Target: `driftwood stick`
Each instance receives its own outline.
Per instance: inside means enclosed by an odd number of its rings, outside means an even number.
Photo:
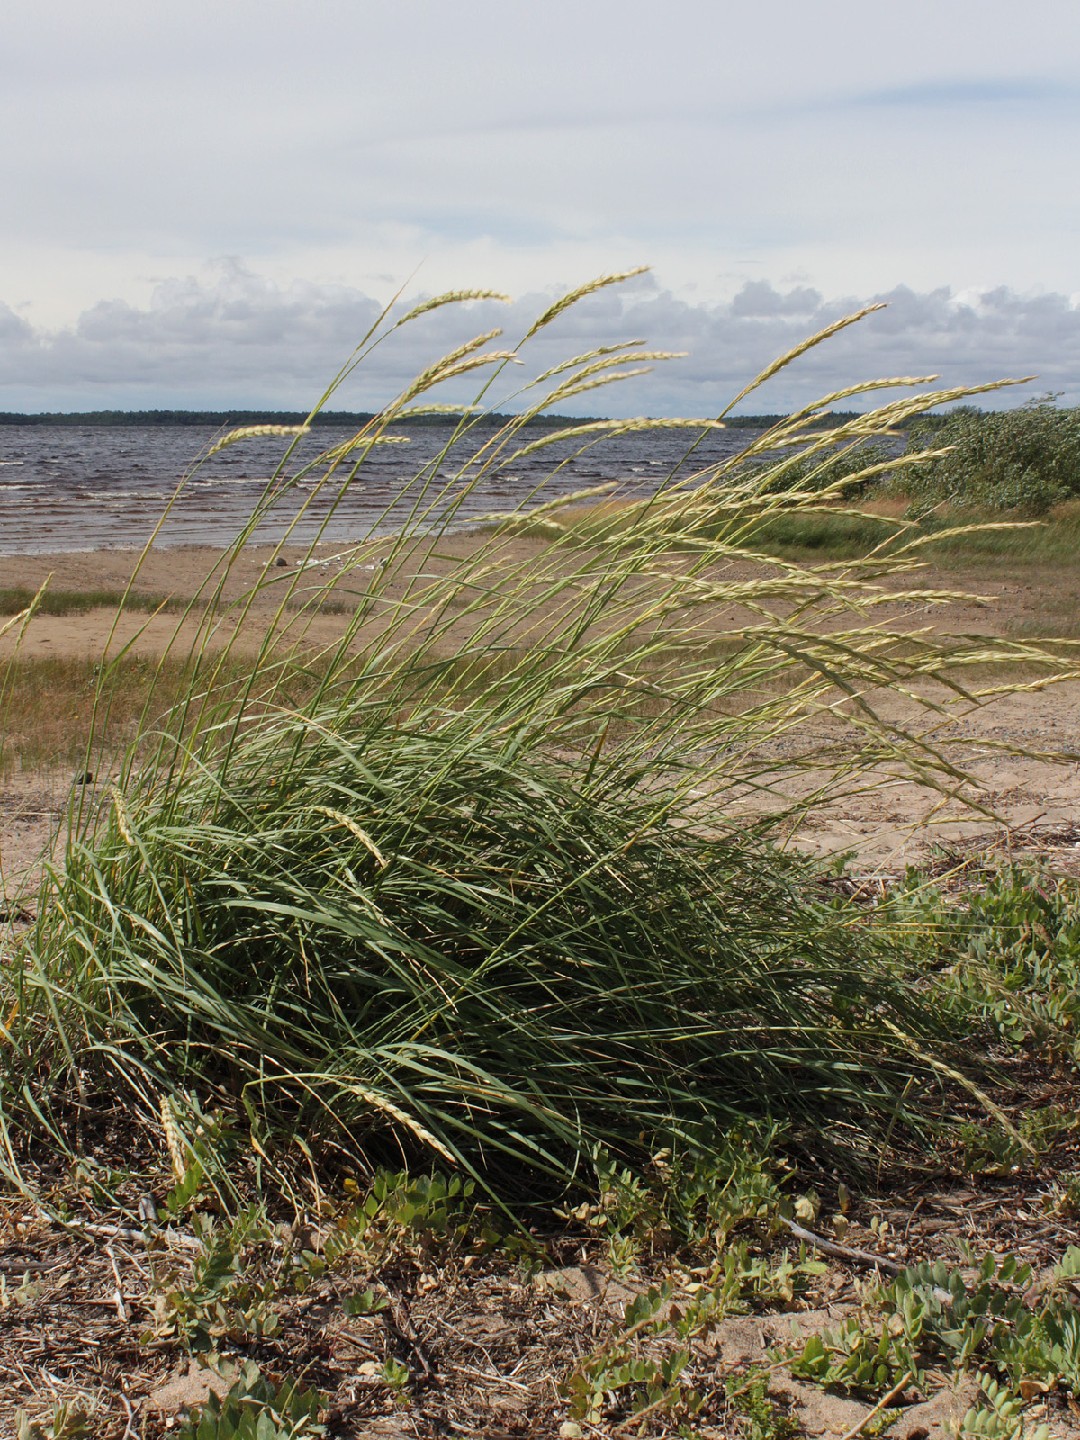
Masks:
[[[848,1260],[863,1267],[882,1270],[892,1275],[899,1275],[905,1267],[893,1260],[831,1241],[805,1228],[793,1221],[784,1218],[783,1222],[794,1236],[824,1253]]]
[[[171,1228],[143,1230],[115,1225],[104,1225],[49,1217],[53,1224],[75,1235],[99,1236],[144,1244],[150,1239],[159,1238],[167,1245],[190,1251],[202,1250],[202,1243],[194,1236]]]
[[[853,1440],[862,1433],[867,1425],[889,1406],[913,1379],[912,1372],[906,1372],[899,1382],[870,1410],[851,1428],[842,1436],[840,1440]]]
[[[833,1255],[864,1267],[876,1269],[895,1276],[901,1274],[906,1267],[891,1259],[830,1241],[792,1221],[781,1218],[793,1236],[813,1246],[824,1253]],[[941,1303],[951,1305],[953,1297],[947,1290],[934,1285],[931,1292]]]
[[[124,1297],[121,1277],[115,1253],[112,1245],[108,1244],[104,1248],[109,1259],[115,1282],[115,1289],[111,1298],[116,1310],[118,1318],[125,1324],[130,1319]]]

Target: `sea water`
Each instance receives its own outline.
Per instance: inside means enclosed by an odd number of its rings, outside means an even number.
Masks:
[[[622,495],[650,493],[673,477],[686,478],[744,449],[754,435],[745,428],[711,432],[660,431],[611,437],[582,451],[581,440],[550,445],[530,455],[513,459],[511,452],[552,432],[526,431],[479,475],[464,463],[494,432],[478,429],[446,455],[451,429],[437,426],[402,429],[404,443],[375,447],[346,486],[347,464],[320,488],[326,465],[308,468],[324,450],[349,440],[355,431],[321,425],[302,439],[283,470],[279,467],[289,441],[279,436],[246,440],[199,462],[217,436],[194,426],[0,425],[0,555],[143,547],[171,501],[172,507],[154,543],[165,546],[229,544],[271,491],[277,497],[254,533],[256,542],[276,542],[293,523],[292,540],[307,543],[325,525],[325,538],[339,544],[353,542],[412,523],[436,524],[447,516],[464,525],[486,514],[525,507],[607,482],[616,482]]]

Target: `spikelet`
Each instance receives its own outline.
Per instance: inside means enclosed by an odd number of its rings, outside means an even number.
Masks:
[[[608,481],[554,498],[525,510],[494,511],[479,515],[470,521],[475,525],[498,525],[508,531],[525,527],[531,535],[536,527],[544,527],[547,532],[552,534],[564,532],[565,527],[557,521],[550,518],[551,512],[609,496],[618,488],[619,481]]]
[[[368,435],[361,432],[348,440],[327,450],[320,458],[322,462],[335,466],[357,449],[391,445],[407,445],[411,443],[409,437],[390,435]]]
[[[500,292],[483,289],[463,289],[444,293],[417,304],[394,324],[395,330],[422,315],[447,305],[473,301],[489,300],[504,303],[511,303],[511,297]]]
[[[412,1116],[382,1094],[363,1087],[355,1086],[350,1088],[354,1095],[368,1105],[402,1124],[423,1143],[429,1146],[451,1164],[457,1164],[457,1157],[441,1140],[422,1125]]]
[[[447,377],[448,373],[459,373],[455,367],[461,361],[471,356],[484,345],[502,334],[501,329],[494,329],[475,337],[449,352],[419,374],[398,399],[386,412],[388,416],[393,416],[413,398]],[[492,352],[497,356],[503,355],[507,358],[516,358],[512,352]]]
[[[858,383],[830,393],[802,410],[794,412],[788,417],[788,423],[819,411],[824,411],[841,400],[880,389],[897,388],[912,388],[916,386],[931,384],[940,378],[937,374],[920,376],[889,377]]]
[[[347,830],[366,848],[376,861],[380,868],[386,868],[387,862],[378,847],[368,834],[349,816],[331,807],[317,805],[310,807],[313,813],[322,814]]]
[[[444,361],[421,374],[403,394],[399,403],[403,404],[419,394],[435,385],[485,366],[507,362],[521,363],[515,351],[497,350],[473,355],[449,364]],[[390,410],[391,418],[396,414],[396,410]]]
[[[178,1185],[183,1181],[188,1169],[188,1148],[177,1124],[169,1096],[161,1095],[159,1112],[174,1179]]]
[[[24,629],[39,606],[51,579],[51,574],[41,585],[29,604],[6,620],[0,626],[0,637],[15,629]]]
[[[623,283],[627,280],[647,272],[650,266],[638,266],[625,271],[605,274],[567,293],[551,305],[538,318],[527,333],[526,339],[530,338],[555,319],[559,315],[585,297],[604,288]]]
[[[605,356],[615,355],[632,349],[645,343],[641,338],[596,348],[558,363],[540,374],[531,384],[535,386],[577,367],[591,362]]]
[[[800,343],[775,360],[762,371],[728,404],[723,413],[727,414],[743,399],[803,354],[844,329],[860,321],[867,316],[888,307],[883,301],[867,306],[832,323]]]
[[[29,606],[0,623],[0,638],[11,630],[15,629],[26,623],[31,617],[32,612]]]
[[[394,412],[394,420],[422,416],[457,416],[478,414],[482,412],[483,407],[476,404],[442,404],[433,402],[408,407]]]
[[[727,428],[722,421],[680,418],[668,418],[662,419],[638,417],[631,419],[618,419],[595,421],[554,431],[520,448],[509,457],[505,463],[509,464],[560,441],[572,440],[588,436],[619,435],[644,431],[671,429],[716,430]]]
[[[123,797],[118,787],[114,786],[111,789],[111,799],[118,828],[126,845],[133,847],[136,843]]]
[[[632,351],[596,360],[568,376],[548,395],[545,404],[551,405],[584,389],[595,388],[590,382],[596,375],[605,377],[598,383],[631,378],[636,375],[648,373],[652,362],[684,358],[687,352],[655,351]],[[629,370],[617,370],[622,365],[633,365],[643,367]]]
[[[307,424],[294,426],[267,424],[240,427],[230,432],[212,445],[207,454],[208,458],[233,445],[249,439],[278,436],[301,436],[309,432],[311,427]]]
[[[579,382],[573,379],[569,380],[560,386],[547,397],[547,405],[560,402],[583,392],[602,387],[609,384],[650,374],[652,370],[652,366],[641,366],[622,371],[611,371]]]

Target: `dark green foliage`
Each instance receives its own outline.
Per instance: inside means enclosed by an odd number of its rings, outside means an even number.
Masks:
[[[506,1161],[567,1176],[598,1141],[619,1154],[651,1152],[670,1135],[723,1128],[740,1116],[780,1113],[820,1125],[835,1110],[848,1140],[888,1119],[912,1073],[924,1073],[901,1037],[933,1026],[868,934],[813,898],[804,867],[765,846],[706,838],[662,810],[655,791],[622,774],[586,782],[567,763],[522,749],[513,734],[476,734],[469,719],[428,715],[407,727],[349,711],[269,719],[238,742],[226,775],[191,770],[185,779],[116,806],[93,846],[73,846],[33,945],[77,1004],[68,1021],[98,1042],[102,1077],[203,1093],[210,1086],[271,1133],[330,1134],[353,1153],[390,1131],[397,1145],[431,1147],[493,1177]]]
[[[1024,517],[1042,516],[1061,501],[1080,496],[1080,408],[1060,409],[1048,401],[1007,411],[985,412],[968,406],[952,411],[943,423],[913,425],[909,437],[908,454],[931,447],[953,447],[950,454],[929,462],[904,469],[897,484],[919,509],[942,503],[955,508],[1014,513]]]

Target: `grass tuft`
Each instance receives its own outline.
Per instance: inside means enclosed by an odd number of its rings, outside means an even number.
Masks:
[[[811,1145],[867,1155],[887,1135],[929,1121],[933,1081],[964,1084],[932,1011],[860,913],[819,900],[810,871],[768,843],[764,824],[745,820],[747,798],[765,796],[777,824],[809,809],[834,786],[883,765],[954,793],[966,777],[937,733],[941,715],[979,702],[964,675],[1019,658],[1048,684],[1059,671],[1051,649],[895,629],[880,618],[884,602],[946,606],[957,594],[919,586],[923,552],[910,526],[850,564],[767,559],[769,532],[795,521],[812,522],[867,470],[792,488],[792,456],[809,477],[961,390],[924,391],[821,429],[822,407],[879,383],[851,387],[774,426],[737,457],[668,482],[583,539],[567,506],[544,507],[542,543],[520,547],[521,508],[491,518],[463,559],[445,551],[462,503],[533,441],[525,425],[546,403],[616,375],[599,349],[546,369],[548,387],[524,412],[474,433],[489,396],[527,344],[488,351],[488,333],[468,340],[421,373],[349,443],[294,473],[291,447],[244,528],[177,619],[173,640],[151,670],[109,806],[75,801],[63,863],[52,870],[4,980],[0,1097],[11,1172],[29,1143],[58,1145],[71,1106],[115,1091],[159,1135],[162,1094],[182,1113],[217,1107],[246,1136],[267,1184],[300,1153],[311,1166],[435,1153],[509,1200],[574,1183],[598,1150],[637,1158],[713,1135],[741,1118],[781,1122]],[[361,578],[359,548],[314,581],[303,563],[282,576],[270,564],[234,599],[243,550],[268,512],[309,480],[294,524],[320,499],[326,520],[404,407],[475,368],[487,376],[441,454],[403,487],[411,516]],[[88,757],[109,726],[128,653],[113,634],[94,680]],[[572,425],[556,435],[581,455],[610,434],[663,422]],[[388,313],[341,370],[339,382],[400,327]],[[604,277],[547,308],[527,338],[618,277]],[[886,690],[907,695],[914,719],[906,729],[878,713]],[[857,317],[848,318],[781,358],[750,389]],[[316,639],[315,618],[345,609],[334,639]],[[802,725],[825,717],[825,739],[791,745]],[[813,779],[793,800],[784,783],[799,766]]]

